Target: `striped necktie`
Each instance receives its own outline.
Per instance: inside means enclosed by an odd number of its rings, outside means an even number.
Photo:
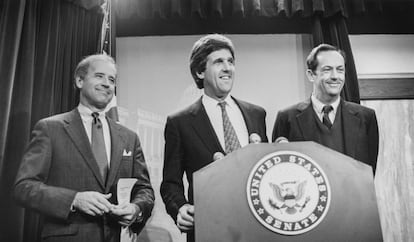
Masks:
[[[235,150],[240,148],[241,146],[238,139],[235,131],[229,119],[226,109],[226,102],[219,102],[218,104],[220,107],[222,111],[223,127],[224,133],[225,147],[225,151],[227,154],[230,153]]]
[[[331,129],[332,125],[331,121],[329,117],[329,113],[333,110],[333,107],[330,105],[325,105],[322,110],[323,112],[323,120],[322,120],[324,125],[328,127],[328,129]]]

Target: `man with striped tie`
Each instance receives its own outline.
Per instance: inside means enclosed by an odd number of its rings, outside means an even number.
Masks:
[[[214,154],[218,152],[227,154],[249,143],[249,136],[254,133],[260,136],[262,142],[267,142],[265,122],[266,111],[260,107],[235,98],[230,95],[234,82],[235,74],[235,59],[233,43],[226,37],[218,34],[203,36],[193,46],[190,58],[190,70],[197,87],[204,90],[204,95],[190,106],[168,117],[165,129],[165,147],[163,177],[161,188],[161,194],[167,210],[181,231],[187,233],[187,241],[194,241],[194,214],[192,173],[212,162]],[[185,172],[189,184],[188,199],[184,194],[183,176]]]

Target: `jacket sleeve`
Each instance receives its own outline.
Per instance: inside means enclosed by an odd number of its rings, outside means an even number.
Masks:
[[[142,218],[138,223],[133,224],[132,228],[134,232],[138,233],[140,232],[151,215],[152,210],[154,205],[154,192],[151,185],[150,180],[149,174],[140,142],[138,136],[134,133],[134,152],[133,173],[133,177],[137,179],[137,181],[135,184],[131,193],[132,195],[131,202],[137,205],[141,210],[142,214]]]
[[[374,174],[375,174],[379,148],[379,135],[377,119],[375,113],[375,111],[372,111],[372,115],[370,115],[370,120],[368,128],[368,138],[369,136],[368,143],[368,152],[370,165],[372,166]]]
[[[272,134],[272,142],[276,142],[274,141],[279,137],[284,137],[288,139],[289,139],[289,128],[288,130],[289,125],[287,115],[287,113],[280,111],[279,111],[276,118]]]
[[[52,165],[52,140],[50,139],[49,132],[46,121],[41,120],[36,124],[32,133],[32,138],[28,147],[23,156],[20,168],[17,173],[14,190],[14,197],[17,202],[25,207],[33,209],[45,215],[60,219],[67,219],[70,213],[70,208],[76,193],[76,191],[65,188],[47,185],[46,182],[49,176],[49,171]]]
[[[260,123],[261,126],[263,131],[261,132],[263,132],[261,136],[262,136],[262,141],[260,142],[264,143],[268,143],[268,140],[266,128],[266,121],[265,123],[266,117],[266,112],[264,109],[263,112]]]
[[[174,120],[169,117],[166,124],[165,131],[165,149],[164,156],[163,179],[160,190],[161,195],[166,207],[167,212],[173,219],[175,222],[178,212],[179,208],[188,202],[184,194],[183,176],[184,172],[184,160],[182,147],[180,133],[177,126],[174,122]]]

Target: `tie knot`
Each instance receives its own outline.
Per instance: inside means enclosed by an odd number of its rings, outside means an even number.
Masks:
[[[330,105],[325,105],[322,110],[323,112],[323,113],[327,114],[333,110],[333,107]]]
[[[99,118],[99,113],[98,112],[94,112],[91,114],[94,119]]]
[[[98,112],[94,112],[91,114],[93,118],[93,124],[98,124],[98,128],[100,128],[100,123],[99,114]]]
[[[219,102],[218,104],[222,110],[224,110],[226,106],[227,103],[224,101],[223,102]]]

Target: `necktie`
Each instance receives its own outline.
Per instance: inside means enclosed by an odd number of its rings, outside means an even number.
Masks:
[[[223,126],[224,133],[225,147],[225,151],[227,154],[241,147],[235,131],[229,119],[226,109],[226,102],[221,102],[217,104],[221,107],[222,112]]]
[[[329,118],[329,114],[333,109],[334,108],[330,105],[325,105],[322,110],[323,112],[323,120],[322,120],[324,125],[326,126],[330,129],[332,126],[332,124]]]
[[[92,125],[92,140],[91,144],[93,153],[97,162],[101,175],[104,181],[106,181],[106,178],[108,170],[108,161],[107,156],[104,139],[103,132],[102,123],[100,119],[99,118],[99,113],[95,112],[93,113],[92,114],[93,118]]]

